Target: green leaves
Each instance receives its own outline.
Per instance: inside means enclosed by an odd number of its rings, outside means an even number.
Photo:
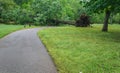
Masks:
[[[48,24],[47,20],[59,18],[60,14],[59,16],[61,9],[60,1],[59,0],[53,1],[55,0],[35,0],[32,4],[32,8],[34,11],[36,15],[35,20],[39,22]]]
[[[21,6],[22,6],[22,4],[30,2],[32,0],[14,0],[15,3]]]
[[[85,6],[88,10],[93,12],[98,13],[105,10],[110,10],[111,12],[115,12],[118,11],[116,12],[120,11],[120,10],[118,10],[120,7],[120,1],[118,0],[96,0],[98,1],[94,0],[90,0],[90,2],[86,2]]]
[[[46,25],[54,21],[50,21],[52,20],[75,20],[79,15],[78,10],[81,9],[79,2],[79,0],[0,0],[0,18],[2,14],[2,20],[3,18],[5,19],[7,18],[8,20],[8,17],[13,19],[16,20],[13,22],[17,22],[20,21],[18,22],[24,21],[24,17],[26,19],[28,19],[29,16],[31,16],[30,19],[31,20],[36,24],[36,23],[40,25],[41,24],[46,24]],[[6,11],[3,11],[4,10]],[[12,18],[13,17],[15,18]]]

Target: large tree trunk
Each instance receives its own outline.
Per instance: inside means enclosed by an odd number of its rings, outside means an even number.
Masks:
[[[105,15],[104,24],[102,30],[102,31],[107,32],[108,30],[108,22],[111,12],[108,10],[106,10]]]

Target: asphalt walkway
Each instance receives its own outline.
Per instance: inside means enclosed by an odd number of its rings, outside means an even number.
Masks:
[[[33,28],[35,29],[30,29],[22,30],[15,32],[1,39],[0,40],[0,73],[57,73],[56,69],[53,62],[52,62],[51,58],[47,52],[44,46],[37,35],[37,31],[40,30],[44,29],[42,28]]]

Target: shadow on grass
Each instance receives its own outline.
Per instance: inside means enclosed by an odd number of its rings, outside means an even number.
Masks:
[[[108,32],[96,33],[98,35],[94,35],[96,36],[102,40],[104,41],[113,42],[120,42],[120,31],[111,31],[113,32]]]

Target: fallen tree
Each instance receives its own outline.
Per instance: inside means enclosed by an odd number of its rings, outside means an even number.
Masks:
[[[54,25],[58,26],[60,24],[64,24],[75,25],[77,27],[85,27],[90,26],[90,23],[89,16],[85,15],[87,14],[82,14],[78,20],[74,21],[68,21],[55,19],[51,19],[47,20],[47,23],[51,24],[49,25]]]
[[[47,23],[50,25],[54,25],[58,26],[60,24],[64,24],[75,25],[75,21],[68,21],[55,19],[50,19],[52,20],[47,20]]]
[[[90,23],[89,16],[85,15],[87,14],[82,14],[78,20],[76,22],[76,27],[85,27],[90,26]]]

